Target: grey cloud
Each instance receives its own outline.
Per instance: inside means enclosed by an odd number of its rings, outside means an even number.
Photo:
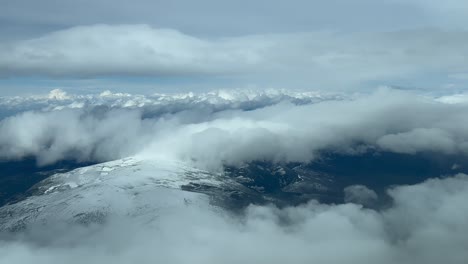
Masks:
[[[0,56],[4,62],[1,67],[4,71],[13,73],[18,72],[42,73],[56,75],[104,75],[109,74],[178,75],[201,74],[219,74],[227,71],[232,72],[238,71],[240,67],[255,64],[258,60],[257,49],[265,45],[261,43],[255,44],[247,48],[242,42],[238,46],[236,42],[212,42],[192,37],[173,30],[165,29],[153,29],[145,25],[117,26],[96,25],[87,27],[79,27],[49,34],[43,37],[18,43],[13,46],[5,48]]]
[[[378,198],[377,194],[372,190],[362,185],[353,185],[345,188],[344,191],[345,196],[344,198],[345,202],[352,203],[361,204],[365,206],[370,206],[375,205],[376,201],[377,203]]]
[[[39,38],[18,41],[11,44],[3,44],[0,51],[0,74],[5,76],[32,75],[42,74],[52,76],[78,76],[85,77],[113,75],[178,76],[212,76],[242,79],[243,83],[270,82],[277,85],[286,81],[293,84],[300,83],[311,88],[341,89],[372,81],[387,82],[397,79],[411,78],[435,72],[441,74],[442,82],[449,77],[468,70],[465,63],[468,53],[465,43],[468,38],[465,31],[434,31],[428,30],[385,33],[363,33],[343,34],[324,32],[256,35],[226,38],[201,38],[181,33],[175,30],[155,28],[145,25],[94,25],[72,28],[47,34]]]

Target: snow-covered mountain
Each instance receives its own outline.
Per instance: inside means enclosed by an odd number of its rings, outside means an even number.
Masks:
[[[464,166],[452,167],[452,159],[443,160],[439,157],[417,157],[385,153],[355,156],[339,155],[331,156],[323,160],[310,163],[277,163],[257,161],[238,166],[225,166],[223,172],[216,172],[199,169],[190,163],[165,159],[152,159],[136,156],[80,168],[68,172],[56,174],[40,182],[15,201],[0,208],[0,229],[7,230],[21,229],[29,224],[49,222],[72,222],[87,223],[104,221],[108,215],[129,216],[143,222],[150,222],[166,212],[183,208],[197,208],[217,211],[225,209],[230,210],[242,209],[251,204],[266,204],[271,203],[281,206],[295,205],[315,199],[325,203],[342,203],[344,198],[343,188],[355,184],[362,184],[376,191],[380,195],[384,195],[389,185],[414,184],[429,178],[456,172],[468,172]]]
[[[87,222],[102,222],[108,214],[137,217],[142,221],[150,221],[168,210],[176,210],[182,207],[200,207],[217,209],[209,203],[209,197],[204,194],[181,190],[182,186],[190,184],[201,184],[215,188],[220,188],[224,185],[229,184],[229,181],[221,181],[220,176],[196,169],[179,162],[163,160],[144,160],[132,157],[73,170],[69,172],[54,175],[36,185],[32,190],[32,195],[24,200],[0,208],[0,217],[1,229],[15,230],[29,224],[59,221],[88,223]]]
[[[282,165],[258,162],[239,167],[231,167],[222,172],[216,173],[198,169],[181,161],[147,159],[139,157],[130,157],[118,160],[80,168],[64,173],[55,174],[32,187],[25,198],[4,206],[0,208],[0,230],[18,230],[32,224],[59,222],[76,222],[85,224],[105,221],[107,215],[120,216],[129,216],[145,223],[153,221],[159,215],[185,207],[197,208],[218,211],[223,208],[232,209],[242,208],[252,203],[260,204],[271,203],[281,204],[285,202],[289,204],[304,202],[328,192],[332,179],[323,175],[319,176],[300,165]]]

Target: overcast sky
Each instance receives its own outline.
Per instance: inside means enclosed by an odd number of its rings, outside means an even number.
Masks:
[[[330,0],[326,1],[310,0],[277,1],[255,0],[224,1],[214,0],[189,1],[185,0],[160,1],[86,0],[77,1],[34,0],[0,0],[0,94],[31,93],[57,88],[90,91],[101,91],[106,89],[144,91],[198,90],[245,87],[327,90],[367,89],[383,85],[435,90],[446,89],[464,89],[468,72],[465,62],[468,55],[468,2],[461,0],[436,1],[432,0]]]

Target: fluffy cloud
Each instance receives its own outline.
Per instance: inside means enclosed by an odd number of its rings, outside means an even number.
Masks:
[[[144,25],[125,25],[121,26],[93,25],[73,28],[48,34],[40,38],[22,41],[9,47],[4,47],[0,56],[3,62],[0,68],[7,73],[42,73],[56,75],[101,75],[110,74],[165,75],[216,74],[239,71],[243,67],[259,63],[259,54],[264,46],[269,44],[261,41],[249,41],[227,40],[211,41],[192,37],[171,29],[157,29]]]
[[[308,162],[326,151],[357,154],[370,149],[412,154],[423,153],[436,153],[440,155],[468,154],[468,127],[464,121],[468,108],[467,104],[448,104],[410,93],[385,89],[369,95],[364,95],[357,98],[329,97],[307,94],[288,95],[280,93],[238,94],[234,93],[145,97],[106,93],[96,96],[75,98],[68,94],[61,100],[53,100],[49,106],[40,111],[24,112],[0,121],[0,155],[5,158],[21,158],[27,156],[37,156],[41,163],[49,163],[66,158],[103,161],[134,155],[149,157],[170,157],[176,160],[191,161],[204,168],[215,169],[224,164],[236,165],[255,160],[267,160],[277,162]]]
[[[424,151],[436,151],[445,154],[455,154],[457,151],[457,144],[450,133],[437,128],[418,128],[408,132],[398,133],[384,136],[379,139],[377,143],[381,148],[400,153],[404,153],[413,154]]]
[[[451,178],[430,180],[417,185],[392,188],[389,193],[394,201],[392,206],[382,211],[365,209],[355,204],[331,205],[319,204],[313,201],[306,205],[281,209],[264,206],[250,206],[242,216],[234,217],[225,213],[206,210],[192,210],[188,207],[160,215],[152,224],[135,223],[131,218],[120,219],[111,217],[108,222],[98,226],[47,225],[14,234],[1,234],[0,239],[0,261],[7,263],[73,263],[128,263],[132,262],[145,263],[163,262],[170,263],[308,263],[312,260],[321,263],[360,263],[367,262],[390,263],[465,263],[468,257],[466,247],[468,226],[466,222],[468,209],[466,203],[468,191],[468,176],[458,175]]]
[[[141,96],[143,95],[116,94],[106,91],[98,95],[70,95],[61,90],[54,90],[45,96],[2,98],[0,102],[0,109],[14,114],[0,121],[0,158],[20,158],[32,155],[38,157],[39,163],[45,164],[68,158],[80,160],[93,160],[100,161],[114,159],[138,153],[153,140],[162,140],[163,135],[169,136],[172,132],[187,128],[192,124],[204,123],[217,118],[220,113],[229,113],[235,110],[250,110],[276,104],[283,101],[287,101],[304,104],[335,97],[335,95],[322,95],[314,93],[298,93],[283,91],[255,92],[251,91],[239,92],[221,91],[197,95],[193,94]],[[36,110],[32,111],[23,111],[31,108]],[[172,140],[178,140],[174,136]]]

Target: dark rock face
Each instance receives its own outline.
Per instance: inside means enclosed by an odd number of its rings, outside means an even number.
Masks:
[[[326,155],[320,160],[314,162],[307,165],[308,169],[322,173],[335,176],[337,187],[342,189],[347,186],[358,184],[365,185],[379,193],[383,192],[390,187],[394,185],[416,184],[428,179],[438,177],[442,177],[459,173],[468,173],[467,161],[468,157],[462,156],[450,156],[433,153],[423,153],[414,155],[383,152],[370,152],[360,155],[340,155],[336,154]]]
[[[271,193],[280,191],[289,185],[301,181],[301,177],[294,169],[299,166],[295,164],[278,165],[267,162],[253,162],[239,168],[233,167],[226,167],[225,170],[226,175],[234,179],[248,188],[256,190],[262,193]]]
[[[225,172],[226,176],[234,180],[258,195],[263,203],[271,202],[279,206],[293,205],[306,202],[312,199],[317,199],[323,201],[334,202],[339,196],[340,192],[333,187],[335,181],[333,176],[325,174],[309,169],[307,164],[291,163],[281,164],[277,164],[262,161],[260,162],[253,162],[239,168],[233,167],[226,167]]]
[[[324,154],[322,158],[308,163],[292,163],[278,164],[262,161],[252,162],[239,167],[225,167],[225,176],[241,185],[242,189],[231,190],[229,196],[224,195],[224,199],[232,204],[236,204],[240,207],[253,203],[263,204],[268,203],[273,203],[279,206],[295,205],[315,199],[323,203],[344,203],[343,188],[352,185],[364,185],[373,190],[381,197],[379,207],[389,202],[386,190],[395,185],[416,184],[431,178],[442,177],[459,173],[468,173],[468,169],[466,165],[467,157],[455,156],[445,156],[434,153],[425,153],[416,155],[400,154],[384,152],[369,152],[360,155]]]

